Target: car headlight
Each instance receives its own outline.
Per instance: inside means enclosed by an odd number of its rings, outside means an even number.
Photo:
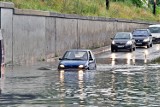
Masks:
[[[125,44],[130,45],[132,44],[132,41],[129,41]]]
[[[142,41],[147,42],[149,41],[149,38],[146,38]]]
[[[115,44],[115,41],[112,41],[112,44]]]
[[[64,68],[66,67],[62,64],[61,63],[60,68]]]
[[[84,68],[84,65],[79,65],[79,68]]]

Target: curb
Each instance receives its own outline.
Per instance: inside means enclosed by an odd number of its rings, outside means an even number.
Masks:
[[[92,50],[93,54],[95,55],[108,51],[110,51],[110,46],[105,46],[103,47],[102,47],[95,49]]]

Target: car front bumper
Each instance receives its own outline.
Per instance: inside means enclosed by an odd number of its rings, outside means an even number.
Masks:
[[[76,65],[76,66],[71,65],[69,66],[62,67],[58,66],[59,71],[60,70],[85,70],[89,67],[85,66],[80,68],[80,67]]]
[[[126,50],[131,49],[132,49],[132,45],[121,45],[113,44],[115,45],[111,44],[111,49],[117,50],[118,49],[128,49]]]
[[[150,42],[136,42],[136,46],[147,46],[149,43]]]
[[[152,39],[153,43],[160,43],[160,38],[153,37]]]

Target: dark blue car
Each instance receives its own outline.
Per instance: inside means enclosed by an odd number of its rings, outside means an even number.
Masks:
[[[80,49],[71,49],[73,50],[66,51],[63,57],[58,59],[61,61],[59,62],[58,69],[81,69],[92,70],[96,70],[96,61],[94,56],[92,52],[90,51],[92,50]]]

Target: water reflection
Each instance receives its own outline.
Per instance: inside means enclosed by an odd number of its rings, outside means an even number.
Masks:
[[[5,66],[3,64],[1,67],[1,72],[0,76],[1,74],[0,83],[0,95],[4,89],[4,85],[5,75],[4,76],[5,72]]]
[[[110,57],[111,59],[110,63],[111,63],[112,66],[115,66],[117,64],[127,64],[128,65],[135,64],[135,55],[134,57],[133,53],[126,53],[124,58],[119,55],[121,54],[116,53],[112,53]],[[107,61],[106,64],[108,64]],[[105,63],[105,62],[104,61],[104,63]]]
[[[77,71],[65,71],[63,70],[59,71],[60,87],[54,85],[54,90],[51,91],[53,92],[57,90],[62,90],[58,92],[57,93],[57,97],[54,93],[55,98],[53,99],[56,101],[58,100],[62,106],[69,104],[76,104],[80,106],[86,105],[93,106],[123,107],[126,106],[133,107],[137,107],[142,106],[142,107],[155,105],[156,106],[160,106],[158,102],[160,102],[159,97],[160,96],[159,89],[160,85],[158,84],[157,84],[159,80],[159,70],[157,68],[157,66],[153,67],[147,67],[149,66],[141,67],[134,67],[136,66],[129,68],[128,67],[124,68],[118,68],[111,71],[85,71],[81,70]],[[61,96],[61,98],[58,97],[59,93]],[[158,70],[157,72],[153,72],[157,70]],[[130,56],[129,53],[128,56]]]
[[[153,58],[150,56],[154,55],[149,53],[152,53],[149,51],[152,51],[148,49],[138,50],[137,48],[137,52],[122,52],[110,53],[110,55],[102,55],[96,59],[97,61],[97,63],[104,64],[111,64],[112,68],[113,67],[117,65],[124,65],[122,64],[129,65],[137,65],[141,64],[140,65],[146,64]],[[158,56],[158,53],[155,54]]]
[[[65,71],[64,70],[60,70],[60,81],[62,85],[64,82],[64,73]]]
[[[123,51],[113,52],[112,53],[107,51],[107,52],[102,53],[99,55],[97,55],[96,59],[98,63],[103,64],[111,64],[111,66],[119,65],[120,64],[135,65],[141,65],[149,63],[152,59],[155,59],[159,57],[160,44],[154,44],[153,47],[150,48],[138,47],[137,48],[134,52]]]
[[[17,74],[14,76],[9,75],[9,72],[5,81],[5,92],[2,86],[2,78],[1,81],[1,88],[3,92],[0,96],[0,101],[1,107],[3,103],[13,106],[26,106],[26,107],[34,105],[38,107],[42,106],[49,107],[54,105],[59,107],[63,107],[82,106],[82,107],[87,106],[94,107],[92,106],[101,107],[99,106],[108,107],[143,107],[150,106],[148,107],[156,106],[160,106],[160,91],[159,93],[160,87],[159,81],[160,71],[160,65],[156,65],[146,66],[133,66],[122,68],[121,66],[111,70],[85,71],[81,70],[75,71],[67,71],[63,70],[59,71],[42,71],[40,74],[40,71],[33,71],[29,73],[23,71],[13,71]],[[34,77],[30,77],[34,75]],[[117,66],[119,65],[114,65]]]
[[[111,60],[112,58],[111,63],[111,65],[114,66],[115,64],[116,54],[114,53],[111,54]]]
[[[147,63],[148,58],[147,58],[149,54],[149,51],[148,50],[144,50],[144,63]]]
[[[79,82],[78,81],[79,86],[79,90],[80,98],[81,101],[84,100],[84,96],[83,95],[84,91],[83,86],[84,88],[83,84],[84,80],[83,82],[83,70],[79,70],[78,72],[78,76]]]
[[[88,81],[92,81],[93,80],[95,71],[91,71],[77,70],[66,71],[64,70],[60,70],[59,72],[59,76],[60,80],[61,90],[64,90],[62,91],[61,92],[61,93],[63,97],[62,99],[65,100],[64,98],[66,97],[69,98],[76,100],[76,99],[78,100],[74,103],[78,103],[82,104],[85,103],[86,93],[84,89],[85,89],[88,83]]]
[[[156,49],[157,51],[160,50],[160,45],[156,45]]]
[[[126,55],[127,63],[129,66],[131,64],[132,56],[132,54],[131,53],[127,53]]]
[[[73,71],[69,71],[62,70],[58,71],[60,72],[60,83],[63,91],[64,93],[64,89],[67,87],[65,86],[72,85],[70,86],[70,88],[74,88],[78,86],[80,97],[81,100],[83,100],[83,86],[84,72],[83,70]],[[74,86],[72,86],[73,85],[74,83]],[[68,93],[67,94],[68,96]]]

